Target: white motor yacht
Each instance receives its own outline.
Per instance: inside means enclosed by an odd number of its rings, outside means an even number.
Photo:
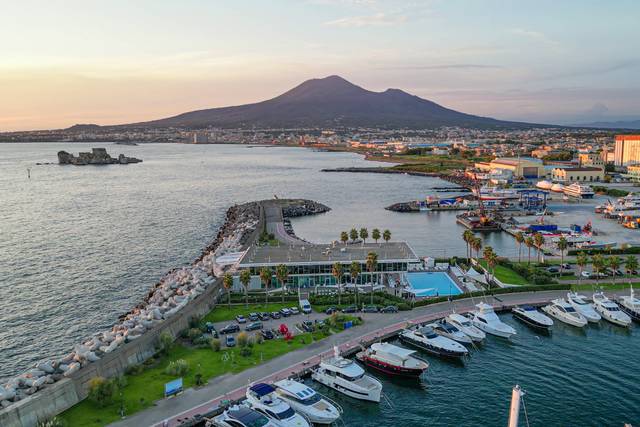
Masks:
[[[441,321],[432,323],[427,325],[433,329],[435,333],[441,336],[448,338],[465,345],[471,344],[472,342],[471,338],[458,329],[457,327],[449,323],[442,319]]]
[[[513,316],[517,319],[534,328],[546,331],[548,331],[553,324],[553,320],[544,314],[539,312],[534,306],[528,305],[524,305],[520,306],[517,306],[512,309]]]
[[[436,334],[431,327],[427,326],[417,329],[405,329],[399,336],[400,341],[424,351],[436,355],[445,357],[458,358],[462,357],[468,354],[468,350],[461,344],[451,339]]]
[[[365,374],[363,368],[353,361],[340,356],[336,346],[334,349],[334,357],[321,361],[320,366],[313,371],[311,376],[314,380],[346,395],[354,398],[368,401],[379,402],[381,398],[382,384],[376,379]]]
[[[640,299],[636,298],[635,296],[633,287],[630,287],[630,296],[623,296],[619,297],[618,302],[622,311],[623,311],[628,315],[635,321],[640,321]]]
[[[371,368],[391,376],[416,378],[423,374],[429,367],[429,363],[414,357],[415,351],[393,345],[393,344],[380,342],[382,343],[374,343],[368,348],[356,354],[356,359]]]
[[[326,425],[331,424],[340,418],[343,411],[341,407],[330,399],[302,383],[289,379],[285,379],[274,383],[278,396],[285,401],[297,412],[303,415],[313,423]]]
[[[630,316],[623,312],[617,304],[608,298],[604,294],[603,292],[598,292],[593,294],[594,309],[606,320],[623,327],[627,327],[631,325],[631,320]]]
[[[551,316],[567,324],[578,327],[582,327],[586,326],[588,321],[584,315],[579,312],[568,302],[564,299],[561,298],[552,300],[550,304],[542,308],[542,310]]]
[[[501,321],[494,311],[493,307],[483,302],[478,303],[480,304],[476,304],[477,310],[473,311],[469,314],[474,326],[489,334],[505,338],[510,338],[511,336],[516,335],[515,329],[509,325]]]
[[[310,427],[309,422],[301,415],[295,412],[289,404],[277,395],[275,387],[269,384],[263,383],[258,383],[249,387],[246,392],[247,402],[251,408],[270,419],[280,423],[284,427]]]
[[[576,311],[580,313],[590,322],[596,323],[600,321],[601,317],[599,313],[595,310],[592,304],[588,302],[586,296],[581,295],[575,292],[569,292],[567,295],[567,299],[569,303],[573,306]]]
[[[472,324],[471,320],[466,317],[456,313],[452,313],[446,317],[446,320],[468,336],[475,342],[480,342],[484,340],[486,336],[484,332],[476,327]]]
[[[283,427],[283,425],[276,421],[270,419],[261,413],[245,405],[234,405],[219,415],[211,419],[206,420],[205,426],[208,427]]]
[[[593,198],[595,193],[592,188],[588,185],[576,183],[571,184],[571,185],[564,187],[563,192],[567,195],[573,197],[587,199]]]

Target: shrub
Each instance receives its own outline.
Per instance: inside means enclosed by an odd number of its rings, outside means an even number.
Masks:
[[[253,341],[257,344],[262,344],[264,341],[264,337],[259,333],[255,333],[253,337]]]
[[[248,357],[251,356],[252,352],[252,349],[248,347],[242,347],[240,351],[240,355],[244,357]]]
[[[192,341],[193,345],[199,348],[205,348],[209,346],[209,341],[207,337],[203,335],[200,335],[200,336],[196,338]]]
[[[209,338],[209,345],[214,352],[219,352],[221,348],[221,343],[219,339],[215,338],[211,338],[210,340]]]
[[[188,372],[189,368],[188,362],[183,359],[179,359],[175,361],[171,361],[167,367],[166,366],[165,372],[167,375],[176,376],[184,376]]]
[[[48,420],[38,421],[38,422],[35,427],[64,427],[65,423],[60,419],[56,417],[52,417],[54,418],[46,419]]]
[[[165,331],[160,334],[160,335],[158,339],[158,351],[162,354],[168,354],[168,353],[171,348],[173,344],[173,338],[169,332]]]
[[[133,376],[141,374],[144,370],[145,369],[144,365],[140,364],[136,364],[138,365],[132,365],[126,368],[125,370],[125,374]]]
[[[407,303],[401,303],[397,305],[398,310],[401,311],[406,311],[411,310],[411,306]]]
[[[191,329],[195,328],[199,329],[202,323],[202,318],[197,316],[193,316],[189,318],[189,328]]]
[[[242,332],[237,335],[236,340],[239,347],[243,348],[248,346],[249,338],[248,334],[246,332]]]
[[[202,336],[202,331],[198,328],[190,328],[187,335],[189,339],[193,342],[197,338]]]
[[[89,382],[89,390],[88,399],[100,407],[103,407],[113,402],[113,397],[117,394],[118,388],[116,382],[107,379],[103,377],[94,377]]]

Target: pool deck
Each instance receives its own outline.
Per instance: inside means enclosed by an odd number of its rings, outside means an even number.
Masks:
[[[188,389],[181,395],[174,398],[158,400],[153,407],[111,425],[116,426],[179,426],[181,422],[199,414],[204,414],[220,407],[223,402],[242,398],[248,385],[254,382],[272,382],[292,376],[304,375],[324,358],[332,354],[334,345],[338,346],[343,355],[350,355],[358,351],[361,345],[368,345],[379,340],[393,337],[409,324],[427,322],[446,316],[453,308],[459,313],[464,313],[472,310],[479,299],[466,298],[454,301],[435,304],[408,311],[391,314],[377,314],[359,313],[365,321],[363,325],[345,331],[236,374],[227,374],[210,380],[208,384],[197,389]],[[487,298],[487,302],[493,305],[496,310],[506,310],[516,305],[525,304],[542,305],[553,299],[566,295],[566,291],[544,291],[536,292],[505,294]]]
[[[407,273],[407,280],[411,287],[407,290],[413,293],[418,298],[438,296],[443,296],[458,295],[464,293],[467,287],[462,287],[453,274],[451,274],[449,270],[445,271],[433,270],[435,271],[414,271]],[[434,286],[421,288],[415,287],[410,278],[408,278],[412,275],[424,274],[431,275],[433,274],[436,273],[443,275],[451,282],[446,284],[446,289],[442,289],[441,283],[438,283],[438,286]],[[455,293],[449,293],[449,288],[451,284],[459,292]],[[436,294],[421,294],[419,293],[430,290],[435,290]]]

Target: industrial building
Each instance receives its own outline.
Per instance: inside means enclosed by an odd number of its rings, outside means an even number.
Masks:
[[[545,169],[542,161],[543,160],[525,157],[520,158],[497,158],[489,162],[480,162],[475,164],[475,168],[488,173],[504,173],[501,171],[509,171],[514,178],[536,179],[545,176]]]
[[[600,167],[560,167],[552,169],[552,178],[554,181],[565,182],[600,182],[604,180],[605,173],[604,172],[604,168]]]
[[[614,159],[614,164],[619,167],[640,164],[640,135],[617,135],[615,140]]]

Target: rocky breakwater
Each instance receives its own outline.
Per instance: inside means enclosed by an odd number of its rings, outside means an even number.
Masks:
[[[215,282],[216,277],[234,267],[216,265],[216,258],[229,253],[241,251],[254,233],[260,221],[260,210],[257,202],[232,207],[228,210],[225,222],[213,243],[206,248],[200,257],[189,266],[173,269],[161,278],[138,305],[127,313],[119,317],[118,321],[108,330],[95,333],[74,347],[73,351],[62,357],[41,361],[22,374],[9,380],[6,384],[0,385],[0,408],[8,408],[13,404],[32,395],[66,377],[70,377],[84,367],[99,360],[107,354],[115,351],[124,344],[136,340],[146,332],[165,322],[177,313]]]
[[[302,199],[297,200],[293,200],[288,202],[288,204],[282,207],[282,211],[283,217],[288,218],[298,217],[312,215],[329,212],[332,209],[327,206],[317,202],[310,200]]]
[[[128,157],[123,154],[121,154],[116,158],[111,157],[107,152],[105,148],[92,148],[92,152],[80,152],[78,156],[75,156],[65,151],[59,151],[57,154],[59,164],[64,165],[98,165],[121,164],[123,165],[142,162],[142,160],[134,157]]]

